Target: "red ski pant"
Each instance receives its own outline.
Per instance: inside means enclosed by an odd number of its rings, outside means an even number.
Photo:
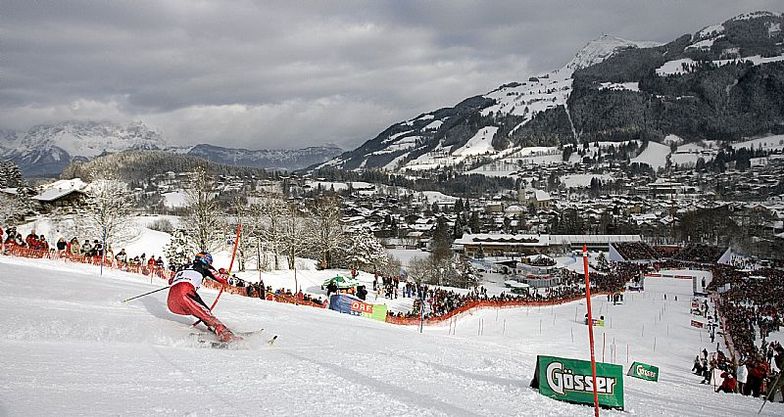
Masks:
[[[190,283],[184,282],[180,282],[171,287],[168,296],[167,303],[169,310],[173,313],[181,315],[191,315],[196,317],[219,334],[225,331],[226,327],[211,313],[209,309],[197,293],[194,287]]]

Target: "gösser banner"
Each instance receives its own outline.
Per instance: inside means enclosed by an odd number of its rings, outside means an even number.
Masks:
[[[650,365],[634,361],[626,375],[649,381],[657,382],[659,375],[659,368],[655,366]]]
[[[576,403],[593,404],[593,382],[590,361],[538,355],[535,374],[530,386],[539,389],[540,394],[559,400]],[[597,378],[597,388],[599,404],[604,407],[624,409],[623,382],[623,371],[620,365],[596,362]]]

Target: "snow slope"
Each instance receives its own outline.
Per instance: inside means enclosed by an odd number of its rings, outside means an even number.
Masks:
[[[125,305],[118,300],[159,286],[142,278],[113,271],[99,278],[91,266],[0,257],[0,329],[6,335],[1,340],[0,414],[10,416],[140,415],[181,416],[331,415],[398,416],[508,416],[515,415],[592,416],[592,408],[549,400],[528,387],[538,353],[587,359],[586,327],[579,322],[585,306],[578,302],[559,307],[476,311],[460,318],[451,336],[447,326],[429,327],[420,335],[415,327],[401,327],[328,311],[232,296],[222,296],[215,313],[231,327],[240,330],[265,328],[263,335],[280,334],[280,340],[271,348],[259,340],[248,341],[240,350],[215,350],[197,347],[189,336],[191,319],[170,314],[166,309],[164,292]],[[694,355],[707,344],[700,343],[700,331],[689,327],[689,294],[692,286],[689,280],[647,279],[645,294],[627,294],[625,306],[609,306],[603,297],[594,298],[595,315],[605,315],[609,327],[596,329],[597,355],[611,361],[611,346],[615,346],[615,362],[626,366],[635,359],[659,366],[662,372],[659,384],[625,377],[626,412],[602,411],[604,416],[684,416],[753,415],[761,402],[755,398],[716,394],[689,372]],[[762,415],[782,415],[784,406],[770,403]],[[680,301],[663,302],[663,294],[680,295]],[[205,301],[211,302],[216,292],[202,289]],[[476,335],[480,320],[485,324],[483,336]]]
[[[731,146],[736,149],[746,148],[750,150],[757,150],[762,149],[772,151],[784,150],[784,135],[773,135],[771,136],[763,137],[732,144]]]
[[[661,144],[656,142],[650,141],[644,151],[639,155],[631,160],[632,163],[639,163],[646,164],[655,170],[666,166],[667,158],[671,151],[669,146]]]
[[[480,129],[465,145],[457,150],[452,152],[453,155],[462,156],[480,155],[484,154],[495,153],[495,150],[492,145],[492,140],[499,128],[494,126],[489,126]]]

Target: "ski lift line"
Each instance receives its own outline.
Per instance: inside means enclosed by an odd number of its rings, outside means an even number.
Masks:
[[[232,253],[230,264],[227,272],[230,276],[232,270],[241,235],[242,227],[241,223],[237,225],[237,232]],[[224,291],[225,286],[221,286],[218,294],[210,307],[210,312],[214,309],[221,296]],[[200,319],[193,323],[192,327],[196,326],[203,321]]]

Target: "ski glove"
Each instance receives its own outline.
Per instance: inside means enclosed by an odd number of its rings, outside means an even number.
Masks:
[[[224,285],[228,285],[228,281],[226,276],[224,275],[218,274],[215,278],[218,282]]]

